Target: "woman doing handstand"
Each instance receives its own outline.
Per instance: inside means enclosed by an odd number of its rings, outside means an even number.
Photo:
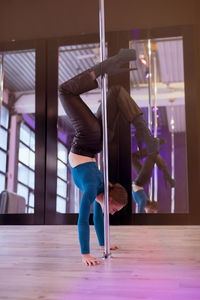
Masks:
[[[96,79],[97,77],[106,73],[110,75],[121,72],[120,66],[136,58],[135,50],[131,49],[121,49],[118,54],[108,59],[84,72],[65,82],[59,86],[59,96],[66,114],[70,121],[75,133],[69,156],[70,167],[74,181],[78,188],[83,191],[80,207],[78,222],[79,239],[82,257],[82,261],[87,265],[94,265],[99,264],[99,260],[90,255],[89,240],[89,223],[90,207],[94,201],[94,214],[93,219],[100,247],[104,245],[103,203],[104,189],[103,174],[99,170],[96,164],[95,155],[101,151],[102,147],[102,134],[101,115],[97,118],[83,101],[80,97],[81,94],[98,87]],[[146,123],[143,119],[141,110],[123,87],[117,86],[111,88],[108,92],[107,100],[112,109],[108,109],[111,118],[108,123],[108,133],[109,131],[109,124],[113,132],[114,122],[119,111],[135,126],[138,139],[146,145],[148,154],[159,153],[159,140],[154,138],[148,128]],[[123,186],[117,183],[113,184],[109,183],[109,212],[113,214],[123,208],[127,203],[127,193]]]

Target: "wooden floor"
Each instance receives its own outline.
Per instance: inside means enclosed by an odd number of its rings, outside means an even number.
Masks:
[[[57,300],[120,300],[138,299],[159,300],[200,300],[200,226],[161,226],[137,226],[111,227],[111,243],[120,245],[121,249],[113,253],[113,258],[108,260],[102,260],[100,265],[95,267],[88,267],[81,264],[76,226],[0,226],[0,299],[19,300],[40,299]],[[98,248],[94,228],[91,226],[91,253],[101,259],[102,253]]]

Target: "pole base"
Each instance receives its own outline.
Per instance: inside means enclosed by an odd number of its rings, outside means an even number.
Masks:
[[[105,259],[111,259],[112,258],[111,253],[106,254],[104,251],[103,256],[102,258]]]

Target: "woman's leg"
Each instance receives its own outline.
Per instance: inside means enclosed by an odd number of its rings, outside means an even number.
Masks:
[[[138,213],[145,213],[145,207],[148,201],[148,198],[144,190],[144,189],[139,190],[135,191],[134,192],[134,187],[132,193],[133,194],[133,198],[135,202],[138,206]]]
[[[61,84],[59,88],[59,96],[62,104],[67,116],[70,121],[75,132],[75,136],[72,143],[71,151],[74,153],[85,156],[94,157],[97,152],[101,151],[102,141],[102,137],[101,128],[100,124],[98,120],[88,107],[83,101],[79,95],[90,90],[97,88],[98,84],[91,76],[91,71],[88,70]]]
[[[107,106],[108,134],[108,138],[109,146],[112,145],[115,140],[116,128],[118,121],[119,116],[122,115],[125,120],[130,123],[138,116],[144,114],[141,110],[125,89],[121,86],[113,86],[108,90],[107,97]],[[101,122],[101,105],[100,105],[97,111],[96,115],[97,119]]]
[[[167,168],[167,166],[165,162],[160,154],[157,154],[156,156],[156,160],[155,160],[157,167],[158,165],[159,170],[162,170],[163,174],[163,177],[165,181],[165,183],[168,181],[171,187],[171,188],[175,187],[175,179],[172,178]]]
[[[134,170],[136,174],[139,174],[140,170],[141,170],[143,165],[140,159],[140,156],[139,151],[135,151],[137,152],[133,152],[131,156],[131,163]]]
[[[152,136],[151,132],[148,127],[147,124],[143,118],[143,112],[136,103],[130,96],[128,92],[121,86],[114,86],[109,89],[107,99],[108,123],[108,130],[112,132],[114,131],[117,118],[120,113],[125,120],[133,124],[136,130],[135,135],[138,146],[141,150],[142,143],[146,144],[147,154],[159,153],[160,140]],[[100,107],[97,113],[97,115],[100,120]]]
[[[155,162],[155,158],[156,154],[151,154],[153,155],[148,155],[143,164],[142,165],[142,166],[134,181],[135,184],[141,187],[143,187],[147,184],[148,184],[152,175],[152,173],[154,166]]]
[[[130,49],[128,48],[126,49],[120,49],[120,51],[115,55],[98,64],[94,65],[91,69],[94,71],[96,78],[100,76],[103,76],[106,72],[106,74],[111,75],[123,72],[132,70],[133,69],[121,68],[121,65],[123,65],[129,62],[130,61],[136,60],[136,52],[134,49]]]
[[[133,153],[132,154],[132,165],[137,175],[135,182],[135,183],[139,185],[142,184],[142,186],[149,182],[152,172],[152,168],[153,162],[152,164],[151,160],[146,162],[146,168],[145,166],[145,162],[143,166],[140,160],[141,159],[148,156],[147,152],[145,148],[143,148],[141,152],[137,151]],[[171,187],[175,187],[175,181],[171,176],[169,172],[166,164],[164,160],[160,154],[156,154],[153,158],[153,159],[157,166],[159,170],[163,171],[163,176],[166,183],[168,181]],[[165,142],[162,139],[161,142]]]
[[[108,117],[110,116],[111,121],[112,125],[114,120],[113,106],[114,106],[113,102],[116,102],[116,106],[118,110],[123,116],[126,120],[133,124],[136,130],[135,135],[137,143],[140,149],[143,142],[146,147],[148,154],[159,153],[160,140],[153,137],[143,117],[143,112],[136,103],[133,98],[131,98],[128,92],[121,86],[114,86],[109,90],[108,95]],[[111,106],[109,110],[109,105]]]
[[[110,88],[109,89],[107,95],[107,105],[108,123],[108,127],[112,127],[115,122],[116,119],[119,114],[122,114],[125,119],[126,120],[131,123],[136,117],[143,114],[141,110],[125,89],[121,86],[114,86]],[[101,119],[101,105],[100,105],[96,114],[98,119]]]
[[[143,165],[140,159],[140,155],[139,151],[136,152],[132,153],[132,165],[137,175],[136,179],[134,181],[132,188],[132,192],[133,198],[135,202],[138,206],[138,213],[145,213],[145,207],[148,201],[148,198],[143,188],[144,185],[148,183],[152,175],[152,171],[154,166],[154,160],[151,156],[147,156],[146,160],[145,161]]]
[[[132,162],[132,166],[137,175],[135,181],[134,179],[134,184],[138,185],[136,186],[144,187],[144,185],[148,184],[152,175],[152,172],[154,167],[156,154],[150,155],[147,156],[143,164],[142,163],[140,159],[141,159],[139,152],[139,151],[132,153],[131,162]],[[145,152],[147,151],[143,151],[144,156],[142,157],[145,157]],[[145,150],[144,148],[143,150]]]

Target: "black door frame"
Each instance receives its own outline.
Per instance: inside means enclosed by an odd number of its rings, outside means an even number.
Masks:
[[[58,99],[57,89],[58,85],[58,49],[60,46],[90,43],[99,43],[99,36],[96,34],[31,41],[18,41],[14,42],[0,43],[0,51],[36,49],[36,156],[35,175],[35,214],[5,214],[0,215],[0,224],[75,224],[77,224],[78,214],[64,214],[56,213],[56,206],[57,150],[57,121]],[[198,150],[199,138],[197,123],[197,114],[196,109],[198,100],[195,72],[197,72],[197,68],[195,64],[195,26],[191,25],[186,25],[174,27],[156,28],[148,30],[141,29],[126,31],[110,32],[106,34],[108,45],[108,50],[109,56],[114,54],[121,48],[128,47],[130,40],[136,39],[159,38],[179,36],[183,36],[184,58],[185,93],[187,150],[189,214],[132,214],[131,205],[131,169],[130,158],[126,163],[126,170],[128,175],[122,172],[122,176],[129,194],[129,205],[126,211],[111,218],[111,224],[126,225],[187,225],[200,224],[200,203],[198,200],[198,186],[197,182],[200,182],[200,175],[197,162],[200,161],[200,155]],[[122,84],[129,90],[129,76],[122,77],[119,75],[109,80],[109,86],[113,84]],[[192,147],[194,143],[197,147]]]
[[[0,51],[18,51],[22,50],[35,49],[36,56],[35,67],[36,72],[35,73],[35,92],[36,102],[35,125],[35,143],[36,141],[35,152],[35,210],[34,214],[0,214],[0,224],[8,225],[11,224],[20,225],[25,224],[29,225],[38,224],[44,224],[44,210],[45,188],[45,181],[46,155],[46,89],[46,42],[43,40],[35,40],[33,41],[19,41],[0,43]]]
[[[130,39],[148,39],[183,36],[184,64],[185,86],[186,110],[187,153],[189,204],[189,214],[132,214],[131,205],[131,172],[130,153],[129,149],[126,157],[128,157],[125,169],[123,164],[122,176],[129,194],[129,205],[126,211],[117,213],[116,215],[111,217],[111,224],[126,225],[132,224],[139,225],[175,225],[200,224],[200,205],[196,196],[198,192],[196,183],[199,178],[198,167],[193,157],[199,158],[198,148],[191,147],[193,141],[198,141],[198,131],[195,125],[194,118],[197,99],[195,96],[195,62],[194,57],[195,51],[194,26],[187,25],[183,26],[160,28],[154,28],[150,30],[138,30],[111,32],[106,34],[108,45],[108,50],[109,56],[117,53],[120,48],[128,47]],[[46,191],[46,211],[45,224],[77,224],[78,214],[64,214],[56,213],[56,168],[57,136],[57,109],[58,105],[57,101],[58,97],[57,93],[58,79],[58,49],[60,46],[73,45],[85,43],[98,43],[99,38],[97,34],[93,35],[77,36],[65,38],[59,38],[48,40],[48,69],[47,92],[48,96],[47,113],[47,150],[48,148],[47,161],[46,180],[50,189]],[[122,84],[129,90],[129,76],[122,77],[119,75],[109,80],[109,85],[116,84]],[[126,169],[126,175],[123,170]],[[194,183],[193,177],[196,179]]]
[[[45,205],[46,209],[45,220],[45,224],[77,224],[78,214],[71,214],[73,213],[66,214],[56,213],[56,202],[57,170],[57,128],[58,106],[58,51],[60,46],[93,43],[98,43],[99,36],[95,33],[94,35],[74,36],[73,37],[59,38],[48,40],[47,51],[47,67],[48,71],[47,80],[47,142],[47,149],[46,188],[47,186],[46,193]]]

